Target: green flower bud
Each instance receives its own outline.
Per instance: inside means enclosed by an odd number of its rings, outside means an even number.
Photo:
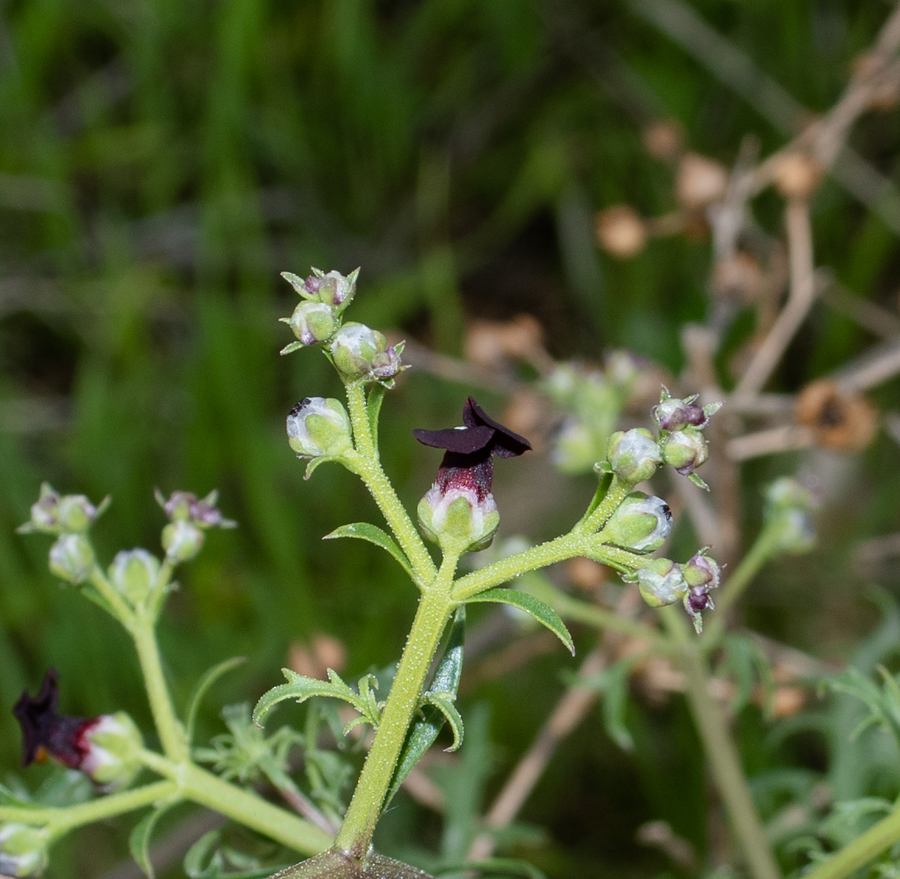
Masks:
[[[715,606],[710,592],[719,586],[721,571],[720,566],[705,554],[706,550],[702,550],[682,566],[682,572],[689,589],[682,599],[686,611],[691,619],[697,634],[702,634],[702,612],[707,609],[712,610]]]
[[[111,715],[100,715],[83,732],[82,741],[85,748],[84,756],[78,768],[107,792],[126,786],[135,778],[142,766],[140,755],[143,744],[142,736],[134,722],[126,712],[118,712]]]
[[[632,485],[649,479],[660,466],[662,459],[657,440],[650,431],[644,428],[636,428],[624,432],[619,431],[610,436],[607,447],[607,457],[611,471],[622,481]]]
[[[305,398],[292,408],[286,420],[286,427],[290,446],[299,457],[312,458],[327,456],[340,457],[353,449],[351,422],[345,409],[338,399],[315,397]]]
[[[772,552],[796,554],[807,552],[814,548],[816,541],[816,533],[811,514],[817,503],[813,492],[794,479],[785,477],[775,481],[766,489],[764,516],[767,528],[777,535],[777,541],[773,547]]]
[[[652,411],[653,416],[662,431],[670,432],[682,430],[687,427],[691,427],[701,430],[709,424],[710,417],[722,407],[723,403],[717,402],[701,407],[696,404],[699,395],[694,395],[683,399],[672,397],[664,386],[661,393],[659,403]]]
[[[46,828],[11,822],[0,825],[0,874],[13,877],[25,877],[38,874],[44,870],[48,862],[49,835]]]
[[[96,508],[85,495],[60,495],[47,483],[42,483],[38,500],[31,508],[31,520],[17,530],[23,533],[36,531],[50,534],[85,533],[108,504],[108,499]]]
[[[360,269],[358,268],[345,277],[337,271],[330,271],[326,274],[319,269],[312,267],[312,274],[303,280],[293,273],[281,272],[282,276],[293,286],[296,292],[306,300],[320,302],[331,307],[336,315],[340,315],[352,301],[356,290],[356,283]]]
[[[80,584],[88,579],[93,569],[94,561],[94,554],[90,541],[82,534],[61,534],[51,548],[49,554],[49,566],[51,573],[73,584]]]
[[[114,589],[127,600],[130,606],[136,607],[147,597],[156,583],[160,569],[160,564],[157,558],[145,550],[140,548],[117,553],[108,571],[109,580]]]
[[[681,567],[671,560],[663,558],[656,558],[647,560],[646,565],[638,570],[629,578],[637,581],[641,595],[648,605],[655,607],[673,604],[683,600],[688,593],[688,587],[685,581]]]
[[[690,475],[708,459],[708,444],[698,428],[687,427],[683,430],[673,431],[660,441],[662,448],[662,458],[665,463],[671,466],[681,475]]]
[[[348,322],[341,327],[333,338],[329,349],[335,366],[342,375],[349,379],[361,379],[367,381],[381,381],[389,385],[397,374],[403,370],[400,359],[402,345],[389,346],[383,334],[365,325],[355,322]]]
[[[308,346],[326,343],[332,338],[338,326],[338,320],[332,308],[328,305],[321,302],[304,301],[300,303],[295,309],[291,317],[281,320],[290,326],[295,336],[303,345]]]
[[[49,533],[60,533],[58,511],[60,495],[46,482],[41,485],[38,501],[31,506],[31,515],[30,522],[23,529]]]
[[[444,490],[436,483],[423,497],[417,507],[418,519],[424,534],[430,540],[440,545],[445,552],[457,552],[478,551],[489,546],[499,525],[499,513],[493,497],[488,491],[480,500],[476,486],[453,486]]]
[[[595,539],[600,543],[613,545],[639,553],[648,553],[660,548],[670,533],[672,518],[671,510],[661,498],[647,495],[642,492],[633,492],[625,498]]]
[[[205,539],[204,531],[192,522],[184,520],[177,520],[164,527],[161,541],[168,560],[171,564],[177,564],[189,561],[196,557],[201,549]]]
[[[59,523],[61,530],[65,533],[82,533],[88,530],[97,516],[97,510],[85,495],[66,495],[60,499],[58,510]]]

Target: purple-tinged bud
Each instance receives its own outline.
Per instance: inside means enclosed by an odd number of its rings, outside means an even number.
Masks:
[[[338,399],[315,397],[303,399],[292,408],[286,420],[286,427],[290,447],[299,457],[314,458],[323,456],[340,457],[353,449],[351,422],[345,409]]]
[[[650,431],[644,428],[636,428],[624,432],[618,431],[610,436],[607,448],[607,456],[610,470],[623,482],[633,485],[651,478],[663,461],[657,441]]]
[[[168,501],[157,488],[155,495],[157,501],[164,510],[165,514],[172,522],[181,521],[187,521],[202,529],[206,529],[216,527],[225,529],[236,527],[236,523],[223,517],[217,507],[218,493],[217,489],[211,492],[204,498],[200,499],[193,493],[181,491],[173,492]]]
[[[694,555],[687,563],[681,566],[684,577],[689,589],[683,600],[684,607],[689,616],[698,635],[702,633],[702,612],[707,609],[711,610],[715,608],[714,602],[710,593],[719,586],[721,575],[721,568],[713,559],[707,556],[704,550]]]
[[[131,607],[137,607],[151,592],[157,581],[160,570],[160,564],[157,558],[144,549],[138,548],[117,553],[108,571],[109,580],[115,591],[125,599]]]
[[[702,407],[696,404],[699,395],[694,395],[683,399],[672,397],[665,387],[661,391],[659,404],[653,408],[652,413],[654,418],[662,431],[678,431],[688,427],[703,429],[709,424],[710,417],[722,406],[721,402],[712,403]]]
[[[499,524],[499,513],[492,494],[482,492],[479,486],[465,477],[474,475],[460,468],[446,485],[435,484],[423,497],[417,508],[418,519],[423,532],[428,539],[440,545],[443,551],[456,554],[484,549],[490,544]]]
[[[356,269],[347,276],[333,270],[325,273],[313,266],[311,275],[304,280],[292,273],[282,271],[282,276],[291,284],[297,293],[307,300],[317,301],[333,308],[336,315],[340,315],[350,303],[354,297],[356,290],[356,284],[360,268]]]
[[[17,530],[22,533],[35,531],[54,534],[83,533],[87,531],[96,519],[105,509],[108,504],[108,498],[96,508],[85,495],[60,495],[47,483],[42,483],[39,499],[31,508],[31,520]]]
[[[299,303],[290,318],[282,318],[281,321],[289,325],[302,346],[309,346],[326,343],[332,338],[338,327],[339,322],[331,306],[321,302],[307,301]],[[288,349],[295,350],[296,343],[292,343],[281,353],[289,353]]]
[[[648,553],[660,548],[670,533],[672,517],[670,508],[661,498],[647,495],[642,492],[634,492],[627,496],[612,515],[602,530],[596,536],[595,540],[599,543],[616,546],[639,553]]]
[[[82,583],[89,579],[94,566],[94,553],[90,541],[82,534],[61,534],[51,548],[49,554],[49,570],[55,575],[75,585]]]
[[[817,500],[813,492],[795,479],[781,478],[772,483],[766,490],[764,515],[767,529],[774,535],[775,542],[771,552],[798,554],[810,551],[816,544],[816,533],[811,514],[817,505]]]
[[[27,877],[39,874],[46,868],[48,861],[49,831],[45,828],[14,822],[0,824],[0,875],[11,877]]]
[[[683,600],[688,591],[688,587],[684,579],[681,567],[671,560],[663,558],[648,559],[646,565],[627,578],[637,581],[641,596],[649,606],[656,607],[673,604]]]
[[[174,565],[190,561],[198,555],[203,545],[205,538],[204,532],[194,523],[184,520],[177,520],[170,523],[163,528],[161,539],[161,544],[166,553],[167,560]]]
[[[709,452],[707,442],[698,428],[687,428],[670,433],[660,441],[663,461],[674,468],[681,475],[690,475],[707,460]]]
[[[389,346],[383,334],[365,325],[355,322],[348,322],[339,329],[331,342],[329,350],[335,366],[342,375],[349,380],[380,381],[390,386],[394,377],[403,369],[400,360],[401,345]]]

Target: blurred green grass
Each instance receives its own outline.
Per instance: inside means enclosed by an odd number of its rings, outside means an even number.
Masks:
[[[13,535],[45,478],[64,491],[115,498],[95,533],[109,558],[119,547],[156,546],[162,521],[151,491],[222,489],[222,507],[242,528],[212,537],[205,555],[185,572],[166,621],[164,642],[176,693],[183,700],[203,668],[233,653],[253,657],[226,699],[249,699],[276,680],[290,640],[324,629],[348,644],[351,668],[386,665],[398,655],[412,610],[412,592],[374,550],[319,542],[336,525],[376,517],[374,506],[348,474],[321,469],[308,484],[283,439],[282,418],[292,403],[305,395],[337,393],[337,382],[317,355],[276,356],[287,337],[275,318],[290,312],[294,296],[277,271],[363,267],[354,318],[397,329],[446,353],[460,353],[464,318],[531,312],[547,327],[555,355],[597,357],[606,347],[625,346],[676,369],[682,363],[677,328],[706,312],[707,242],[657,241],[631,263],[611,262],[592,245],[592,211],[623,200],[652,215],[672,207],[670,175],[640,149],[640,124],[673,116],[686,128],[691,147],[730,164],[745,133],[757,135],[765,152],[784,141],[755,107],[736,96],[621,0],[603,5],[573,2],[494,3],[460,0],[187,4],[164,0],[71,3],[64,0],[9,0],[0,10],[0,615],[0,704],[8,705],[52,663],[61,670],[66,710],[87,714],[122,707],[147,721],[140,683],[124,637],[45,571],[46,541]],[[704,0],[692,6],[812,111],[827,109],[888,11],[887,3],[816,2],[739,4]],[[832,184],[825,184],[813,217],[819,256],[851,290],[884,303],[896,301],[895,235]],[[413,445],[408,430],[455,415],[466,390],[410,373],[385,405],[385,460],[403,498],[414,504],[437,462]],[[787,391],[856,353],[870,340],[847,320],[822,312],[777,377]],[[897,473],[883,478],[891,451],[880,444],[868,452],[857,538],[896,529]],[[861,125],[853,145],[896,178],[896,115]],[[625,828],[671,809],[681,792],[650,759],[638,764],[655,806],[632,805],[622,819]],[[521,749],[537,723],[497,686],[494,739]],[[575,846],[571,858],[556,850],[556,875],[605,875],[596,850]],[[789,605],[784,635],[803,638],[804,594],[768,590],[764,600]],[[19,732],[0,713],[0,759],[14,766]],[[857,584],[843,560],[827,586],[837,606]],[[619,871],[635,851],[623,843],[607,856]],[[791,468],[781,461],[751,469],[752,480]],[[567,791],[548,782],[547,817]],[[533,537],[551,528],[534,509]],[[600,762],[616,762],[613,747],[603,742]],[[552,672],[536,689],[553,698]]]

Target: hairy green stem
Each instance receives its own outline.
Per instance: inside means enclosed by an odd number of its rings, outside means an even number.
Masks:
[[[882,853],[900,839],[900,808],[894,811],[819,865],[804,874],[804,879],[842,879],[849,876]]]
[[[163,750],[168,758],[176,763],[185,762],[189,756],[187,738],[183,727],[175,714],[168,687],[165,681],[153,619],[139,615],[130,631],[136,648],[154,722]]]
[[[183,798],[203,805],[303,854],[315,854],[328,848],[331,843],[331,836],[306,821],[246,790],[226,781],[192,763],[177,763],[152,751],[143,751],[141,757],[146,766],[174,782],[177,793]]]
[[[342,825],[335,839],[335,846],[351,857],[362,858],[367,852],[413,716],[418,706],[428,672],[451,614],[456,605],[449,595],[457,560],[455,556],[445,556],[438,575],[420,599],[418,610],[414,621],[374,739]]]
[[[353,467],[365,484],[411,563],[420,587],[434,579],[437,570],[433,560],[382,467],[373,436],[367,410],[364,387],[361,383],[350,383],[345,385],[355,445],[357,454],[353,459]]]
[[[737,752],[721,711],[709,692],[709,675],[705,660],[677,605],[660,609],[664,624],[671,637],[681,648],[682,667],[686,677],[688,699],[717,788],[725,804],[734,834],[754,879],[779,879],[780,873],[753,802]]]
[[[178,786],[170,781],[159,781],[142,787],[102,796],[84,803],[64,807],[24,808],[16,806],[0,806],[0,821],[12,821],[47,827],[55,838],[76,827],[108,819],[115,816],[149,806],[162,799],[174,796],[178,793]]]
[[[634,488],[633,484],[620,481],[615,474],[603,498],[597,506],[576,528],[579,532],[594,532],[600,530],[618,508],[624,499]]]

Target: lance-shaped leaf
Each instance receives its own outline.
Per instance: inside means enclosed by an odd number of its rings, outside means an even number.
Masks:
[[[217,664],[207,670],[193,690],[188,701],[188,708],[186,714],[186,734],[189,745],[192,740],[196,718],[201,702],[212,685],[222,676],[234,668],[246,662],[246,657],[233,657]]]
[[[282,701],[291,700],[301,703],[315,696],[336,698],[349,703],[362,715],[362,721],[370,723],[376,730],[381,718],[380,710],[375,701],[371,691],[374,680],[373,676],[367,675],[359,680],[360,693],[356,692],[342,680],[338,674],[331,669],[327,670],[328,682],[301,675],[289,669],[281,669],[288,683],[274,687],[259,699],[253,713],[253,721],[261,727],[263,716],[273,707]],[[351,722],[351,726],[357,722]]]
[[[331,539],[343,537],[350,537],[365,540],[386,550],[404,569],[413,581],[417,581],[411,565],[405,554],[397,544],[386,532],[374,525],[367,523],[355,523],[348,525],[342,526],[325,535],[323,539]]]
[[[477,602],[496,602],[508,604],[524,611],[555,634],[574,656],[575,650],[571,635],[559,615],[547,604],[530,594],[522,591],[504,588],[493,588],[466,599],[466,603]]]
[[[397,766],[392,784],[385,800],[385,806],[390,802],[412,769],[436,739],[446,719],[451,719],[426,694],[421,712],[421,717],[412,724]],[[465,607],[459,607],[455,613],[448,638],[447,647],[434,675],[429,693],[441,693],[445,700],[449,700],[455,714],[460,717],[451,703],[456,695],[462,670],[465,627]],[[462,722],[460,718],[458,740],[462,741]],[[458,747],[457,740],[457,731],[454,727],[454,747]]]
[[[129,837],[129,846],[132,856],[145,875],[150,879],[154,879],[155,875],[154,869],[149,856],[150,841],[157,822],[166,812],[180,801],[180,797],[176,797],[159,805],[147,814],[133,829]]]

